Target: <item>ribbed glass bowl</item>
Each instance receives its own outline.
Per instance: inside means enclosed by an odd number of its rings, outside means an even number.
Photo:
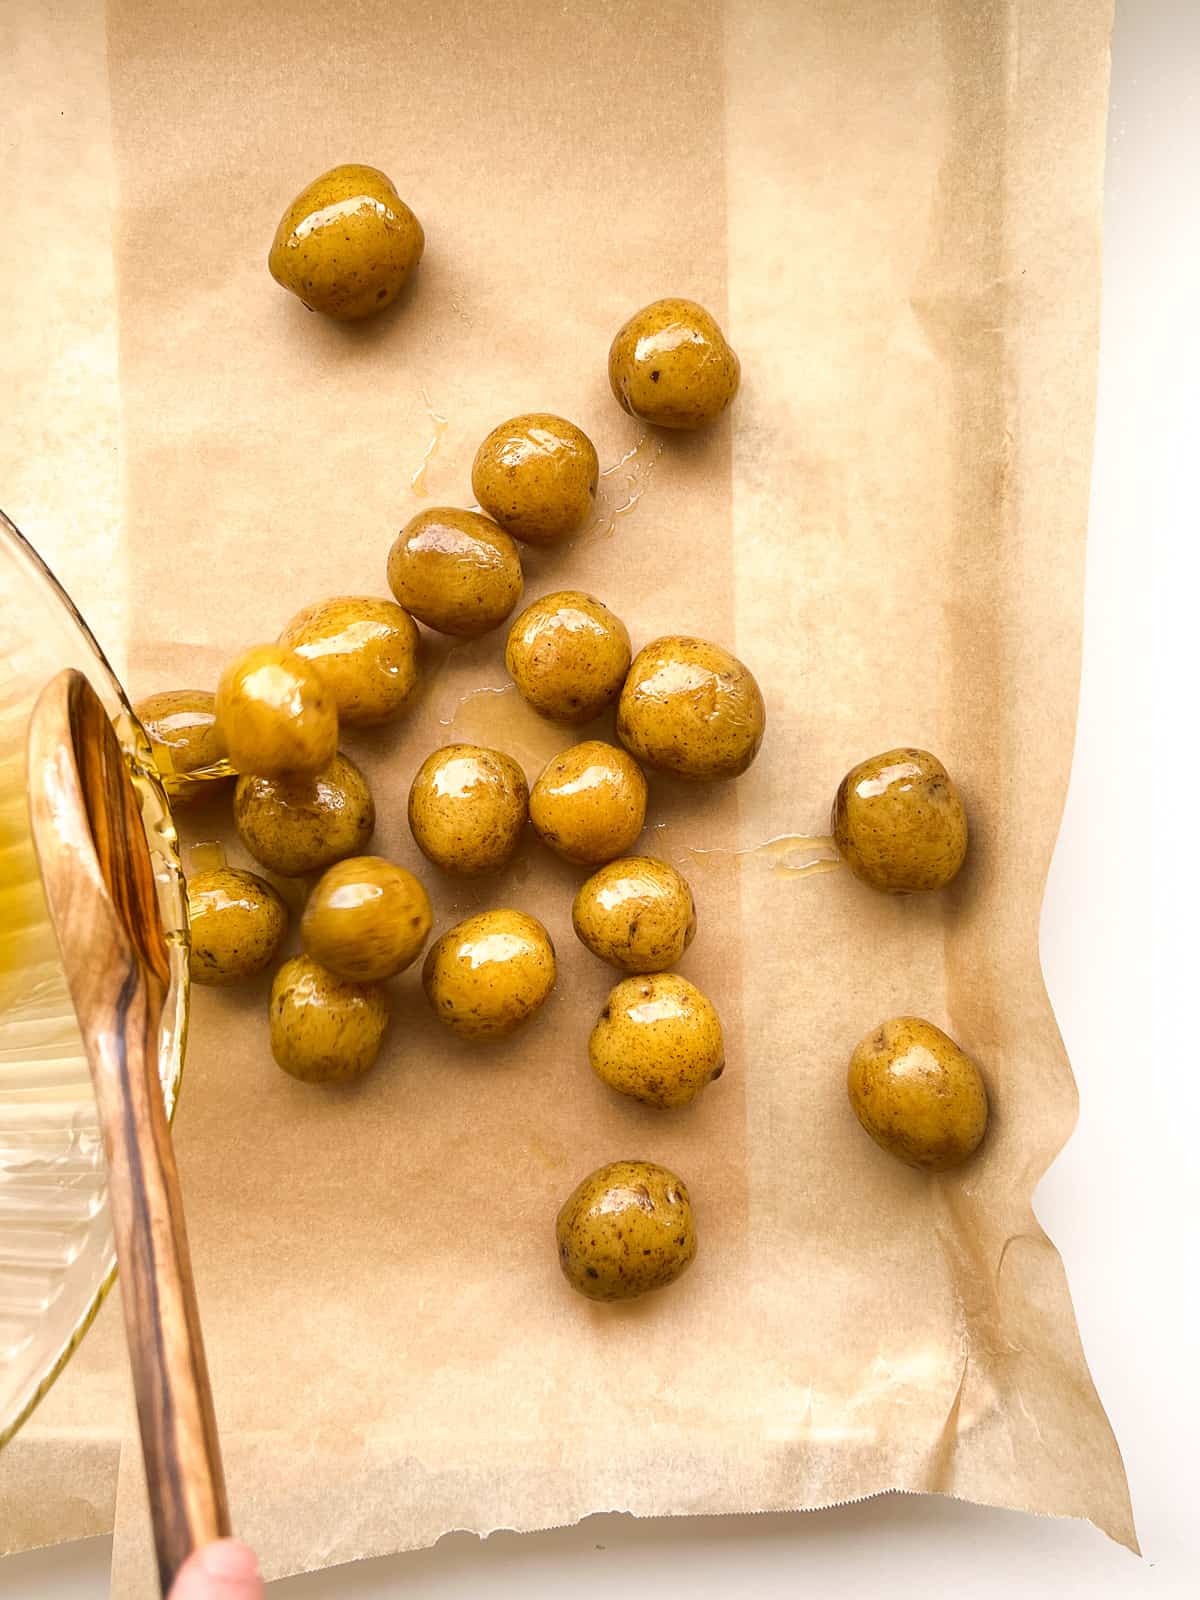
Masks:
[[[96,1313],[115,1276],[115,1258],[102,1146],[88,1067],[46,906],[30,832],[26,788],[26,737],[30,713],[43,684],[66,666],[84,671],[112,717],[141,805],[168,945],[171,979],[160,1032],[159,1070],[168,1116],[174,1108],[185,1044],[188,998],[186,901],[173,824],[145,737],[91,633],[56,580],[14,526],[0,512],[0,1447],[10,1439],[63,1368]]]

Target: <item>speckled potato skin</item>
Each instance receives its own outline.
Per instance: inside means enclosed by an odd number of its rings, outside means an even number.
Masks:
[[[668,636],[652,641],[637,654],[627,676],[618,707],[617,732],[623,744],[644,764],[690,781],[712,781],[738,777],[748,769],[758,753],[765,730],[765,708],[757,681],[746,666],[718,644],[686,636]]]
[[[569,861],[593,867],[625,854],[643,830],[648,791],[644,775],[631,757],[615,746],[596,740],[575,745],[550,760],[536,781],[529,797],[529,816],[536,833],[554,851]]]
[[[670,1170],[649,1161],[623,1160],[599,1168],[582,1181],[558,1212],[556,1233],[560,1267],[569,1285],[590,1300],[606,1302],[632,1299],[675,1282],[694,1261],[697,1244],[692,1208],[686,1184]]]
[[[425,240],[420,222],[399,196],[392,181],[378,169],[360,164],[343,164],[328,171],[308,185],[283,212],[267,261],[272,277],[312,310],[339,321],[361,320],[384,308],[395,299],[422,257]]]
[[[629,635],[624,623],[597,598],[579,591],[560,591],[542,597],[523,610],[510,628],[505,651],[505,666],[523,699],[542,716],[565,725],[579,725],[592,720],[618,698],[632,659]]]
[[[492,1041],[508,1036],[528,1021],[545,1002],[556,982],[555,948],[546,930],[535,918],[517,910],[501,909],[481,913],[454,926],[430,948],[423,967],[423,983],[426,995],[439,1020],[463,1038]]]
[[[280,643],[309,661],[324,679],[336,703],[339,720],[344,725],[369,726],[386,722],[401,712],[409,702],[418,682],[419,632],[410,615],[394,602],[372,597],[338,597],[305,607],[291,620],[280,635]]]
[[[837,847],[850,869],[862,881],[885,892],[898,893],[936,890],[951,882],[961,866],[967,849],[967,822],[961,799],[943,764],[927,751],[900,747],[860,763],[840,783],[833,807],[831,829]]]
[[[961,1165],[978,1148],[987,1128],[988,1104],[985,1086],[978,1067],[947,1034],[922,1018],[907,1016],[888,1020],[861,1040],[851,1058],[848,1075],[849,1100],[863,1128],[884,1151],[909,1165],[929,1171],[944,1171]]]
[[[324,967],[339,976],[357,982],[378,982],[392,977],[412,964],[422,949],[433,922],[429,897],[418,879],[406,869],[377,856],[357,856],[336,863],[325,871],[312,891],[302,919],[301,934],[305,950]]]
[[[711,314],[694,301],[669,297],[646,306],[627,321],[614,338],[609,354],[609,381],[615,397],[626,412],[649,424],[679,430],[694,430],[711,424],[732,402],[740,382],[740,363]]]
[[[191,981],[204,985],[223,986],[247,980],[263,971],[272,961],[287,928],[287,910],[275,889],[258,875],[241,869],[224,867],[192,875],[187,882],[190,941],[189,961]]]
[[[274,778],[247,775],[239,779],[234,793],[234,820],[241,840],[252,856],[270,871],[289,877],[321,872],[341,858],[361,854],[374,828],[375,806],[365,777],[348,758],[339,753],[325,769],[315,775]]]
[[[335,698],[316,669],[301,656],[279,644],[263,644],[245,651],[222,673],[216,696],[216,715],[232,764],[239,773],[253,773],[265,776],[315,772],[327,765],[337,751],[338,719]]]
[[[502,752],[468,744],[449,744],[431,753],[420,767],[411,786],[408,801],[408,821],[414,838],[425,857],[444,870],[469,877],[497,870],[509,862],[517,850],[528,814],[529,793],[525,774],[515,760]]]
[[[387,565],[388,583],[398,604],[433,630],[456,637],[475,638],[498,626],[509,615],[523,593],[523,577],[519,554],[511,538],[490,518],[474,512],[440,506],[420,512],[409,521],[393,543]]]
[[[663,972],[675,965],[691,943],[696,930],[696,912],[690,887],[674,866],[647,856],[620,858],[600,868],[578,889],[571,914],[576,935],[591,952],[618,969],[634,973]]]
[[[536,545],[549,544],[581,527],[593,509],[599,474],[598,454],[588,436],[573,423],[551,414],[531,413],[512,418],[491,431],[480,446],[472,467],[472,488],[479,505],[516,540]]]
[[[287,961],[278,971],[272,985],[269,1008],[271,1050],[277,1064],[291,1076],[310,1083],[334,1083],[358,1078],[374,1064],[389,1020],[389,1005],[384,991],[376,985],[349,982],[327,971],[306,954]]]
[[[594,1073],[613,1090],[660,1109],[674,1109],[690,1104],[707,1084],[722,1074],[725,1062],[723,1036],[717,1012],[705,995],[685,978],[667,971],[627,978],[613,988],[592,1031],[589,1042],[589,1060]]]
[[[201,792],[213,793],[211,782],[205,790],[197,783],[181,782],[177,776],[216,766],[227,758],[225,742],[216,719],[216,699],[213,693],[200,690],[176,690],[153,694],[137,702],[133,709],[150,740],[164,788],[173,803],[186,802]]]

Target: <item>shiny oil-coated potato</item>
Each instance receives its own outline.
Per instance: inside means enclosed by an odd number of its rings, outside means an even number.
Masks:
[[[153,694],[138,702],[133,708],[148,737],[164,789],[174,802],[187,801],[206,789],[199,780],[189,780],[187,775],[224,765],[226,776],[229,772],[225,742],[216,718],[216,699],[213,693],[200,690],[175,690]]]
[[[480,446],[472,468],[472,489],[481,507],[515,539],[532,544],[547,544],[580,528],[592,512],[599,473],[597,453],[590,439],[577,426],[553,414],[531,413],[512,418],[491,431]]]
[[[488,517],[470,511],[441,507],[421,511],[408,522],[392,545],[387,564],[388,584],[399,605],[433,630],[463,639],[477,637],[502,623],[522,596],[523,578],[519,554],[510,536]]]
[[[216,713],[232,764],[238,772],[271,776],[318,771],[332,759],[337,750],[338,720],[335,698],[316,669],[301,656],[279,644],[263,644],[247,650],[222,673],[216,696]]]
[[[553,758],[539,776],[530,794],[529,815],[535,831],[551,849],[568,860],[591,867],[625,854],[643,830],[647,799],[647,784],[639,767],[624,751],[602,741],[584,741]]]
[[[378,982],[392,977],[409,966],[421,952],[432,924],[431,906],[425,890],[413,873],[378,856],[358,856],[339,861],[326,870],[312,891],[302,919],[301,934],[305,950],[324,967],[341,977],[360,982]]]
[[[324,770],[311,776],[293,775],[277,778],[246,776],[239,779],[234,793],[234,821],[241,840],[252,856],[270,871],[289,877],[321,872],[341,858],[361,854],[374,829],[375,807],[366,779],[353,762],[339,752]]]
[[[960,1165],[973,1153],[985,1135],[989,1103],[979,1068],[946,1033],[921,1018],[906,1016],[887,1021],[860,1041],[852,1056],[847,1079],[850,1102],[863,1128],[882,1149],[909,1165],[931,1171],[943,1171]]]
[[[528,1021],[547,999],[557,978],[554,946],[544,927],[533,917],[517,910],[501,909],[478,914],[453,927],[432,946],[423,965],[423,986],[431,1006],[441,1022],[464,1038],[482,1040],[507,1037]]]
[[[316,1083],[333,1083],[358,1078],[374,1064],[389,1020],[389,1005],[384,991],[376,985],[350,982],[328,971],[306,954],[285,962],[273,980],[269,1008],[270,1041],[273,1058],[283,1070],[299,1080]]]
[[[542,597],[523,610],[509,630],[504,663],[523,699],[543,717],[574,726],[591,721],[618,698],[631,662],[630,636],[623,622],[599,600],[581,591],[560,591]]]
[[[189,876],[187,886],[190,941],[189,967],[192,981],[204,985],[223,986],[243,981],[260,973],[271,963],[287,928],[287,910],[275,889],[257,874],[239,869],[223,867]]]
[[[717,1012],[705,995],[686,979],[666,971],[627,978],[613,988],[589,1038],[589,1060],[595,1074],[612,1089],[656,1108],[669,1109],[686,1106],[725,1069],[723,1034]]]
[[[646,1160],[622,1160],[601,1167],[584,1179],[561,1207],[557,1218],[556,1233],[560,1267],[570,1286],[594,1302],[628,1300],[671,1284],[687,1270],[696,1255],[697,1242],[691,1203],[686,1184],[670,1170]]]
[[[833,807],[831,828],[837,848],[854,874],[872,887],[894,893],[936,890],[951,882],[961,866],[967,849],[967,821],[959,793],[942,763],[929,752],[913,748],[899,748],[863,761],[849,772],[839,786]]]
[[[341,724],[366,726],[384,723],[405,709],[418,682],[419,631],[407,612],[391,601],[370,597],[338,597],[308,606],[293,617],[280,635],[280,643],[309,661],[323,677],[335,701]]]
[[[517,850],[528,814],[529,793],[525,775],[517,762],[503,752],[462,743],[443,746],[427,757],[414,778],[408,798],[408,820],[415,842],[428,859],[446,871],[472,876],[497,870],[509,862]]]
[[[617,736],[640,762],[683,779],[702,781],[728,779],[744,774],[757,755],[765,730],[765,709],[759,686],[748,668],[721,646],[690,636],[665,636],[646,645],[634,659],[621,694],[617,719]]]
[[[572,915],[574,929],[581,942],[599,958],[629,973],[653,973],[673,968],[691,943],[696,929],[696,912],[689,884],[673,866],[648,856],[623,857],[602,867],[582,885],[575,896]]]
[[[394,300],[421,259],[425,242],[422,226],[385,174],[369,165],[347,164],[332,168],[307,186],[286,209],[280,222],[267,259],[271,274],[282,287],[296,295],[309,309],[339,321],[360,320],[384,308]]]
[[[693,301],[670,297],[650,304],[631,317],[617,333],[609,352],[609,377],[612,391],[624,410],[644,422],[671,429],[692,430],[704,427],[719,417],[736,395],[740,379],[740,364],[711,313]]]

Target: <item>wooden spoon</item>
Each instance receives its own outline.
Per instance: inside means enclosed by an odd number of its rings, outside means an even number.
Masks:
[[[47,901],[90,1067],[107,1162],[110,1203],[161,1585],[165,1594],[190,1551],[230,1532],[223,1473],[184,1224],[182,1201],[157,1066],[159,1025],[169,979],[167,951],[157,903],[154,874],[134,789],[108,714],[85,676],[70,668],[48,683],[35,704],[28,735],[28,788],[32,830]]]

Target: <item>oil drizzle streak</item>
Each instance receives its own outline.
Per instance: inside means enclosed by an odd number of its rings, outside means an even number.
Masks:
[[[620,521],[632,514],[648,488],[651,477],[664,448],[662,439],[643,433],[632,446],[613,464],[600,473],[601,485],[597,498],[596,515],[578,537],[586,539],[611,539]]]
[[[427,475],[429,466],[439,449],[448,424],[447,418],[435,410],[427,390],[422,386],[421,394],[434,431],[420,462],[410,479],[412,490],[417,496],[424,497],[428,494]]]
[[[775,837],[756,845],[733,850],[683,845],[683,850],[694,860],[702,861],[707,858],[746,858],[765,862],[773,876],[784,878],[805,878],[837,870],[842,863],[832,837],[827,835],[815,836],[789,834]]]

